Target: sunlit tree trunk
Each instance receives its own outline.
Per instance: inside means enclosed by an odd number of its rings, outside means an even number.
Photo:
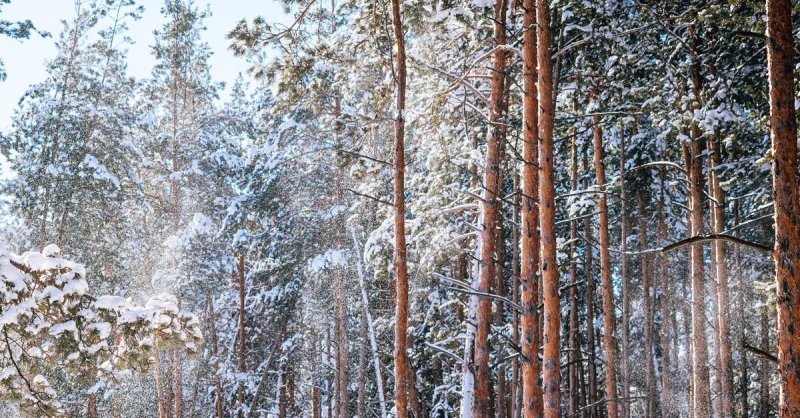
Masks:
[[[539,123],[539,138],[540,142],[539,163],[539,179],[542,289],[544,309],[543,314],[543,393],[544,417],[555,418],[561,416],[560,386],[561,381],[560,362],[560,317],[559,274],[557,262],[557,249],[555,225],[555,184],[553,139],[554,119],[553,74],[549,5],[549,0],[536,0],[537,24],[537,44]]]
[[[780,417],[800,417],[800,184],[798,180],[797,135],[795,108],[794,60],[793,56],[794,38],[792,27],[792,2],[788,0],[767,0],[767,47],[769,82],[770,126],[773,160],[773,188],[775,212],[775,248],[774,255],[777,290],[778,368],[780,376]]]
[[[497,232],[499,209],[499,201],[502,153],[502,131],[501,127],[504,91],[506,52],[501,48],[496,48],[494,52],[489,115],[489,125],[490,133],[488,139],[483,180],[483,192],[481,202],[481,219],[480,278],[477,291],[485,294],[490,292],[495,281],[495,270],[494,261],[496,254]],[[489,368],[491,350],[488,339],[491,326],[491,299],[482,295],[478,300],[474,356],[475,396],[473,406],[473,414],[477,417],[489,417],[494,415],[492,402],[491,375]],[[505,45],[506,0],[496,0],[494,8],[494,37],[496,46]]]
[[[405,43],[400,0],[392,0],[392,23],[394,36],[395,58],[396,109],[397,113],[394,123],[394,225],[394,259],[396,279],[395,331],[394,352],[395,380],[395,406],[397,418],[406,418],[408,414],[408,365],[407,342],[408,312],[408,291],[407,256],[405,230],[405,114],[407,73]]]
[[[541,417],[543,413],[541,377],[541,364],[538,356],[540,337],[538,302],[539,285],[537,275],[540,257],[539,224],[539,179],[537,171],[538,159],[538,122],[537,64],[536,13],[534,0],[524,0],[523,7],[523,144],[521,226],[521,270],[520,274],[521,294],[521,338],[520,342],[522,354],[522,416],[527,417]]]

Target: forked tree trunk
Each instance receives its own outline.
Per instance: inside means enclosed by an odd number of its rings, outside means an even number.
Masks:
[[[407,343],[408,311],[408,294],[407,255],[405,230],[405,111],[407,74],[404,32],[401,14],[401,0],[392,0],[392,21],[395,49],[396,116],[394,123],[394,223],[394,259],[396,279],[395,331],[394,352],[395,380],[395,405],[397,418],[408,418],[408,366]]]
[[[560,366],[560,317],[559,274],[557,262],[557,249],[555,223],[555,183],[553,133],[554,124],[553,73],[549,11],[549,0],[537,0],[536,6],[537,18],[537,44],[539,123],[539,135],[540,141],[539,166],[541,261],[544,313],[543,330],[543,389],[544,417],[549,418],[557,418],[561,416],[560,388],[561,377]]]
[[[541,417],[543,413],[541,377],[541,364],[538,356],[540,337],[538,306],[538,296],[539,290],[537,274],[540,260],[539,219],[539,180],[536,168],[538,164],[538,108],[537,75],[536,14],[534,0],[524,0],[523,7],[523,133],[523,145],[521,225],[521,269],[520,273],[521,295],[521,344],[522,358],[522,405],[521,412],[524,417]]]
[[[798,179],[797,140],[794,89],[794,37],[792,29],[792,0],[767,0],[767,47],[769,80],[770,130],[773,158],[773,188],[775,212],[775,247],[774,256],[776,275],[777,297],[778,368],[780,376],[780,417],[800,417],[800,183]]]
[[[495,281],[495,263],[499,209],[499,201],[502,153],[502,130],[501,126],[504,90],[506,53],[502,48],[495,48],[494,55],[491,88],[489,122],[490,135],[488,139],[483,180],[483,191],[480,209],[482,214],[480,260],[480,278],[477,289],[480,293],[489,294]],[[478,300],[474,357],[475,393],[472,413],[476,417],[488,417],[493,416],[491,377],[489,366],[491,351],[488,340],[491,324],[491,299],[482,295]],[[496,46],[505,45],[506,0],[496,0],[494,8],[494,37]]]
[[[614,368],[617,364],[616,342],[614,338],[615,332],[615,317],[614,292],[611,273],[609,242],[609,230],[605,167],[603,161],[603,140],[599,114],[594,114],[593,121],[594,165],[596,177],[596,181],[600,191],[598,208],[601,282],[603,288],[602,295],[602,303],[604,323],[603,340],[605,359],[605,371],[606,401],[609,418],[615,418],[619,416],[618,408],[617,377]]]

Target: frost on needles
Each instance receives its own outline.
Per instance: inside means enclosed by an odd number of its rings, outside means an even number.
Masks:
[[[153,362],[154,348],[179,348],[195,354],[203,340],[199,322],[193,314],[180,310],[176,296],[164,293],[151,297],[144,306],[137,306],[127,299],[110,295],[91,297],[83,265],[59,257],[60,251],[56,245],[48,245],[40,252],[12,253],[0,242],[0,392],[4,398],[17,400],[25,408],[41,416],[57,416],[65,414],[58,394],[50,384],[51,374],[61,377],[66,373],[71,378],[86,379],[95,384],[88,391],[92,393],[132,372],[145,372]]]

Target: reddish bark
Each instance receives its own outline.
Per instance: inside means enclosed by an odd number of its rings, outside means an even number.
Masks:
[[[500,166],[502,158],[502,129],[500,125],[502,115],[504,91],[506,57],[504,49],[496,48],[494,54],[490,102],[490,135],[488,140],[483,181],[483,193],[481,203],[481,226],[480,271],[478,291],[485,294],[491,291],[495,278],[494,259],[496,255],[497,232],[499,209],[500,178]],[[473,414],[477,417],[489,417],[493,415],[493,410],[489,364],[490,358],[490,350],[488,339],[491,323],[491,299],[487,297],[479,297],[477,310],[474,359],[475,387],[475,399],[473,405]],[[497,0],[494,9],[494,36],[496,46],[505,45],[506,0]]]
[[[788,0],[767,0],[767,48],[769,81],[770,127],[773,156],[773,188],[775,207],[775,244],[774,257],[777,287],[778,368],[780,376],[780,417],[800,417],[800,329],[800,240],[800,185],[798,175],[796,117],[794,103],[794,71],[792,19],[792,2]]]
[[[610,261],[608,209],[607,204],[605,167],[603,161],[603,141],[599,115],[595,114],[593,120],[594,165],[597,183],[600,191],[600,196],[598,208],[599,222],[600,265],[601,273],[603,318],[604,318],[603,342],[605,355],[606,395],[608,414],[609,418],[616,418],[620,415],[618,411],[617,378],[614,368],[617,363],[616,343],[614,339],[616,319]]]
[[[556,258],[557,254],[555,223],[555,186],[553,133],[554,128],[553,71],[551,43],[551,36],[548,0],[536,0],[537,28],[537,44],[539,121],[539,136],[540,142],[539,163],[540,169],[539,174],[541,261],[544,312],[543,329],[543,396],[544,416],[548,418],[556,418],[561,416],[560,388],[561,375],[560,368],[560,322],[559,272]]]
[[[537,51],[535,25],[536,14],[534,0],[525,0],[523,6],[523,61],[523,159],[522,176],[521,253],[521,266],[520,281],[522,289],[521,298],[521,318],[522,338],[520,342],[523,356],[522,373],[522,412],[525,417],[541,417],[543,413],[540,360],[538,356],[540,336],[539,331],[538,296],[539,292],[537,274],[539,266],[539,216],[538,207],[539,183],[536,168],[538,161],[538,122],[537,71]]]
[[[401,13],[400,0],[392,0],[392,19],[395,44],[396,64],[395,62],[396,102],[397,114],[394,124],[395,131],[394,168],[394,226],[395,230],[394,257],[396,280],[395,336],[394,347],[395,383],[395,405],[397,418],[408,418],[408,365],[407,342],[408,312],[408,290],[407,257],[405,230],[405,153],[404,149],[406,86],[407,77],[405,43]]]

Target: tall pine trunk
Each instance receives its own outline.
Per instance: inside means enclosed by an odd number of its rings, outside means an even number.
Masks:
[[[730,317],[729,304],[728,271],[726,260],[726,248],[723,240],[715,240],[713,248],[713,253],[716,268],[715,272],[717,284],[717,295],[718,303],[717,307],[718,325],[717,333],[718,345],[718,371],[721,390],[720,397],[720,413],[723,418],[733,416],[733,408],[732,401],[733,387],[731,358],[730,327],[729,321]],[[725,223],[724,204],[725,198],[716,169],[721,164],[721,142],[713,136],[709,142],[710,157],[709,162],[709,178],[713,200],[711,204],[714,233],[721,234],[725,229]]]
[[[521,348],[523,360],[522,367],[522,415],[526,417],[541,417],[543,413],[541,377],[541,364],[538,356],[540,339],[538,304],[538,278],[540,242],[539,237],[539,181],[536,167],[538,163],[538,115],[537,76],[536,13],[534,0],[525,0],[523,4],[523,91],[523,146],[521,228],[521,270],[520,274],[521,292]]]
[[[653,321],[655,292],[653,288],[650,261],[647,253],[642,253],[641,258],[641,268],[643,283],[644,327],[645,374],[646,412],[645,416],[649,418],[660,416],[658,412],[658,400],[654,359],[655,352],[654,347],[654,337],[653,333],[654,327]],[[645,215],[645,199],[641,192],[638,193],[639,216],[639,237],[641,250],[645,252],[648,246],[648,241],[646,229],[647,225]]]
[[[792,2],[788,0],[767,0],[767,47],[769,82],[770,128],[773,158],[773,185],[775,213],[775,241],[774,258],[776,273],[777,301],[778,368],[780,376],[780,416],[785,417],[800,417],[800,329],[800,240],[800,184],[798,180],[797,140],[794,92],[794,71],[792,19]]]
[[[691,291],[692,341],[693,363],[692,371],[693,391],[693,405],[695,416],[700,417],[711,417],[711,403],[708,348],[709,344],[706,333],[705,292],[704,248],[702,243],[693,243],[691,247]],[[687,163],[689,169],[690,189],[690,214],[691,236],[703,235],[705,218],[704,209],[704,186],[702,154],[704,147],[702,133],[696,122],[691,123],[691,143],[689,147],[689,159]],[[695,100],[699,103],[702,84],[699,63],[695,63],[692,67],[691,75]]]
[[[392,22],[394,35],[396,60],[395,67],[396,99],[396,109],[397,113],[394,123],[394,223],[395,234],[394,247],[394,259],[396,278],[395,335],[394,348],[395,383],[395,405],[397,418],[408,418],[408,357],[407,353],[408,297],[407,253],[405,231],[405,111],[407,75],[404,32],[401,14],[401,0],[392,0]]]
[[[620,127],[620,212],[621,219],[620,224],[621,235],[620,254],[620,274],[622,281],[622,316],[621,320],[622,332],[620,368],[622,396],[621,410],[624,418],[630,418],[630,382],[629,378],[630,338],[630,311],[631,307],[630,298],[630,280],[627,269],[627,237],[629,233],[628,225],[627,200],[625,182],[625,125],[621,122]]]
[[[489,126],[490,132],[488,140],[483,181],[483,191],[481,203],[481,216],[482,220],[480,245],[480,277],[477,291],[487,295],[491,290],[495,280],[495,264],[499,207],[499,201],[502,153],[502,129],[500,125],[503,111],[506,54],[502,48],[495,48],[494,52],[489,115]],[[474,356],[475,396],[473,406],[473,414],[477,417],[489,417],[493,415],[491,380],[489,365],[491,351],[488,339],[491,326],[491,299],[482,295],[478,300]],[[496,0],[494,8],[494,37],[496,47],[505,45],[506,0]]]
[[[557,262],[557,249],[555,225],[555,179],[553,135],[554,123],[553,74],[549,9],[549,0],[536,0],[537,26],[537,44],[539,123],[539,179],[542,288],[544,310],[543,315],[543,394],[544,416],[548,418],[561,417],[560,386],[561,381],[560,360],[560,322],[559,272]]]

